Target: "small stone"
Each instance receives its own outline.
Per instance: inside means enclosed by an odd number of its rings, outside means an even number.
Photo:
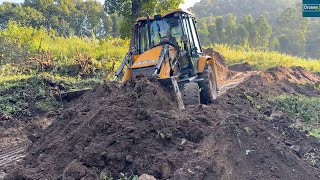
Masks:
[[[265,117],[265,120],[270,121],[274,120],[273,119],[272,117]]]
[[[285,145],[290,146],[292,146],[292,143],[288,141],[284,141]]]
[[[147,174],[143,174],[137,179],[140,180],[155,180],[157,179],[153,176]]]
[[[296,152],[299,153],[301,149],[302,148],[298,145],[294,145],[290,147],[292,148],[291,149]]]
[[[285,114],[281,111],[275,111],[271,113],[273,114],[269,115],[271,116],[269,117],[281,119],[284,115]]]
[[[39,161],[37,162],[41,162],[45,160],[46,156],[45,154],[41,154],[39,155],[37,160]]]
[[[301,147],[298,145],[294,145],[290,147],[299,157],[302,157]]]
[[[127,155],[126,157],[126,161],[129,163],[133,163],[133,157],[131,155]]]
[[[135,131],[134,127],[128,126],[130,127],[126,127],[124,130],[125,132],[130,133]]]
[[[171,168],[169,163],[167,161],[163,163],[160,167],[161,176],[164,180],[165,179],[169,178],[171,172]]]
[[[184,144],[188,141],[186,139],[182,139],[181,143],[179,144],[182,145]]]
[[[181,145],[180,144],[177,148],[178,151],[184,151],[184,147]]]

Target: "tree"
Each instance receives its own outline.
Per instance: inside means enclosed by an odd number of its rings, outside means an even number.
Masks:
[[[120,36],[120,19],[117,14],[113,14],[111,15],[112,23],[112,35],[113,37],[117,37]]]
[[[240,25],[242,25],[246,30],[249,34],[249,40],[248,44],[249,46],[253,45],[256,39],[257,34],[256,33],[254,25],[254,20],[252,16],[251,15],[247,15],[242,17],[242,22],[241,20]]]
[[[37,11],[36,9],[29,7],[24,7],[19,4],[13,3],[4,2],[0,7],[0,28],[6,28],[9,21],[11,20],[19,23],[26,26],[40,27],[44,21],[44,17],[41,12]]]
[[[320,57],[320,34],[318,33],[320,28],[320,21],[316,22],[315,22],[310,25],[310,28],[307,34],[307,38],[306,51],[309,57],[318,58]]]
[[[279,39],[275,37],[271,39],[273,40],[270,41],[269,48],[271,50],[275,50],[276,51],[280,50],[280,44],[278,40]]]
[[[131,33],[131,26],[134,22],[137,17],[144,15],[143,13],[146,12],[150,14],[151,15],[158,13],[162,13],[167,11],[173,9],[177,8],[184,0],[160,0],[162,1],[156,0],[105,0],[105,9],[109,15],[110,14],[117,13],[123,17],[123,21],[121,28],[122,36],[128,37]]]
[[[291,42],[289,38],[287,36],[283,35],[278,38],[279,40],[280,47],[280,51],[285,52],[290,52],[291,46]]]
[[[255,29],[258,37],[256,43],[258,47],[267,48],[269,44],[269,40],[271,36],[272,32],[272,28],[270,24],[268,22],[265,16],[260,16],[260,18],[256,20],[255,25]]]
[[[229,44],[235,44],[237,37],[237,27],[236,20],[237,20],[236,16],[235,16],[231,14],[228,17],[228,18],[225,34],[226,38],[226,42]]]
[[[218,43],[224,43],[225,37],[224,31],[224,27],[223,18],[220,16],[216,18],[215,23],[216,30],[217,36],[216,38]]]
[[[210,41],[208,38],[209,37],[209,33],[207,25],[205,19],[199,19],[198,23],[197,21],[198,32],[199,38],[203,46],[204,45],[209,45]]]
[[[216,25],[214,23],[210,23],[212,24],[209,24],[208,28],[209,36],[208,35],[210,42],[210,43],[214,44],[212,43],[217,43],[217,39],[216,39],[218,35],[217,36]]]
[[[237,44],[241,45],[245,47],[249,47],[249,33],[246,29],[244,25],[240,24],[237,30],[238,33],[238,37]]]

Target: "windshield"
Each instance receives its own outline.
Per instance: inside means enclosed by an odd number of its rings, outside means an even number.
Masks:
[[[172,16],[167,16],[164,18],[157,20],[152,20],[150,23],[151,45],[151,47],[157,46],[162,40],[166,39],[178,46],[181,46],[181,36],[183,35],[181,26],[181,22],[179,18],[180,17],[174,17],[174,15],[170,15]],[[139,54],[141,54],[149,49],[149,44],[147,30],[147,23],[148,22],[144,21],[139,23],[139,30],[140,34],[138,35],[139,41],[137,42]]]

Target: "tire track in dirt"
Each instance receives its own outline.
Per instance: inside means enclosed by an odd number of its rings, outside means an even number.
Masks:
[[[260,71],[248,71],[246,72],[237,72],[237,74],[233,75],[232,79],[230,79],[221,83],[219,86],[219,92],[218,96],[220,96],[226,93],[228,89],[231,89],[236,87],[240,84],[248,79],[252,76],[257,75],[261,73]]]
[[[1,179],[6,175],[5,170],[7,166],[13,165],[18,162],[21,161],[26,154],[26,150],[29,144],[25,142],[20,144],[19,145],[2,148],[0,150],[0,179]]]

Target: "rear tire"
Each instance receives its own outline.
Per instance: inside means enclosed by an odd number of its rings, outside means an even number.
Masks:
[[[199,86],[201,90],[200,93],[200,99],[202,104],[209,104],[213,103],[216,99],[218,94],[218,88],[216,74],[215,74],[211,65],[207,65],[205,68],[204,72],[198,75],[198,78],[204,80],[199,82]]]
[[[186,83],[185,85],[184,83],[183,96],[183,100],[185,105],[196,105],[200,104],[200,92],[199,85],[196,83]]]

